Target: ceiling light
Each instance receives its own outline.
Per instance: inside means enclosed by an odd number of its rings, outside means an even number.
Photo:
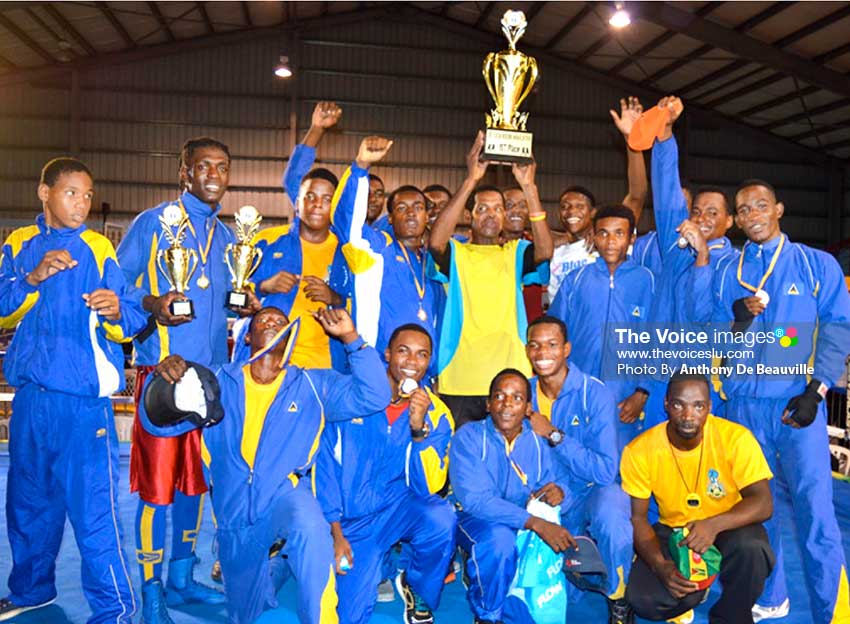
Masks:
[[[624,7],[624,3],[620,2],[616,2],[616,11],[609,20],[609,24],[613,27],[619,29],[629,25],[631,22],[629,14]]]
[[[282,54],[279,58],[279,62],[275,68],[274,71],[275,76],[282,78],[288,78],[292,76],[292,71],[289,64],[289,57]]]

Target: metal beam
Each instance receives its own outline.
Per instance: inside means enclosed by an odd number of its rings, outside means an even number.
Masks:
[[[245,25],[249,27],[253,27],[253,21],[250,13],[249,4],[246,0],[242,0],[241,5],[243,19],[245,23]]]
[[[486,4],[483,9],[480,13],[475,23],[474,22],[474,27],[479,28],[484,25],[489,18],[496,7],[496,2],[491,1]]]
[[[831,124],[826,124],[813,128],[806,131],[790,137],[793,140],[798,141],[833,132],[850,128],[850,120],[849,120]],[[823,147],[828,149],[829,145]]]
[[[641,1],[637,3],[637,12],[640,18],[664,27],[705,42],[712,47],[717,47],[740,57],[795,76],[805,81],[842,95],[850,96],[850,82],[840,73],[741,34],[668,4]],[[850,4],[844,10],[850,11]]]
[[[8,69],[14,70],[18,69],[18,66],[10,60],[0,54],[0,65],[2,65]]]
[[[582,8],[554,35],[543,45],[543,49],[550,50],[578,25],[592,10],[593,2],[586,2]]]
[[[43,58],[47,63],[52,64],[56,63],[56,59],[14,22],[4,14],[0,12],[0,24],[34,52]]]
[[[707,108],[713,108],[720,104],[724,104],[737,98],[746,95],[751,94],[760,89],[786,77],[781,74],[772,74],[752,83],[747,84],[736,90],[704,103]],[[718,92],[732,84],[742,82],[756,73],[765,71],[767,68],[759,66],[755,71],[745,76],[739,77],[734,81],[721,85],[716,88]]]
[[[126,29],[105,1],[99,1],[94,3],[95,5],[107,19],[115,30],[124,41],[128,48],[135,48],[137,45]]]
[[[84,49],[89,56],[97,55],[97,51],[94,47],[69,21],[59,10],[54,4],[46,4],[44,9],[60,26],[60,27]]]
[[[178,41],[171,30],[168,22],[160,10],[156,2],[148,0],[147,5],[152,14],[156,19],[160,26],[160,30],[164,32],[169,42],[173,42]]]
[[[789,116],[789,117],[765,124],[759,127],[764,130],[770,131],[776,128],[784,126],[810,117],[835,111],[850,106],[850,98],[842,98],[828,104]]]
[[[827,144],[822,147],[823,150],[832,151],[848,147],[850,147],[850,138],[846,139],[832,143]]]
[[[210,18],[205,5],[205,2],[201,1],[195,3],[204,23],[206,28],[207,34],[214,34],[215,30],[214,26]]]
[[[31,8],[24,9],[28,16],[41,28],[52,36],[58,47],[59,42],[65,41],[64,37],[57,32]],[[67,51],[70,57],[73,58],[79,56],[73,48],[69,48]]]
[[[638,62],[644,57],[674,37],[677,33],[668,30],[663,33],[649,42],[631,55],[623,60],[606,72],[609,75],[616,75],[631,64]],[[723,2],[709,2],[695,12],[699,16],[704,17],[725,3]]]
[[[537,1],[532,3],[532,6],[527,10],[526,14],[527,28],[531,26],[532,21],[545,7],[548,3],[544,1]]]
[[[829,163],[828,171],[827,212],[827,245],[830,246],[842,241],[842,217],[844,205],[844,163],[834,158]]]

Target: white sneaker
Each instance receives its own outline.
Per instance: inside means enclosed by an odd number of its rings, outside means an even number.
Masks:
[[[386,579],[379,584],[378,589],[377,602],[393,602],[395,598],[395,592],[392,580]]]
[[[667,622],[669,624],[692,624],[695,618],[694,610],[692,609],[674,618],[668,619]]]
[[[785,601],[778,606],[774,607],[766,607],[756,604],[752,607],[753,622],[756,623],[763,620],[785,618],[790,612],[790,601],[787,597]]]

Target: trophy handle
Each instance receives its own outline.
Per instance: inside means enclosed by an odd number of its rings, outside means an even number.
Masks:
[[[499,99],[496,94],[492,82],[491,73],[490,71],[493,65],[494,60],[497,54],[492,52],[487,55],[483,64],[482,71],[485,83],[490,94],[497,107],[498,105]]]
[[[228,243],[225,248],[224,255],[225,262],[229,272],[232,278],[234,275],[234,271],[230,257],[232,255],[233,245],[232,243]],[[232,280],[234,284],[235,284],[235,280]]]
[[[166,250],[159,250],[156,255],[156,265],[158,269],[162,274],[165,278],[170,287],[169,290],[175,290],[176,288],[175,284],[173,284],[170,276],[163,265],[163,256]]]
[[[515,103],[516,109],[518,109],[524,100],[530,93],[538,77],[538,68],[536,60],[532,57],[527,57],[529,61],[529,67],[531,74],[531,78],[526,82],[526,87]]]
[[[261,262],[263,255],[263,253],[261,249],[254,247],[253,251],[254,251],[254,261],[251,268],[248,273],[249,278],[258,268]]]
[[[188,288],[188,282],[195,271],[198,265],[198,256],[197,252],[193,249],[189,249],[188,252],[189,263],[191,267],[187,272],[187,278],[186,276],[187,284],[187,290]]]

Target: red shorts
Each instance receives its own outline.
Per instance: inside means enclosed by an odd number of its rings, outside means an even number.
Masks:
[[[208,490],[203,473],[200,445],[201,430],[194,430],[176,437],[159,437],[147,433],[136,416],[133,432],[130,467],[130,492],[139,492],[140,500],[157,505],[169,505],[173,503],[175,489],[179,489],[183,494],[190,496],[206,493]],[[140,366],[137,370],[134,398],[138,417],[138,407],[144,382],[148,374],[155,369],[151,366]]]

